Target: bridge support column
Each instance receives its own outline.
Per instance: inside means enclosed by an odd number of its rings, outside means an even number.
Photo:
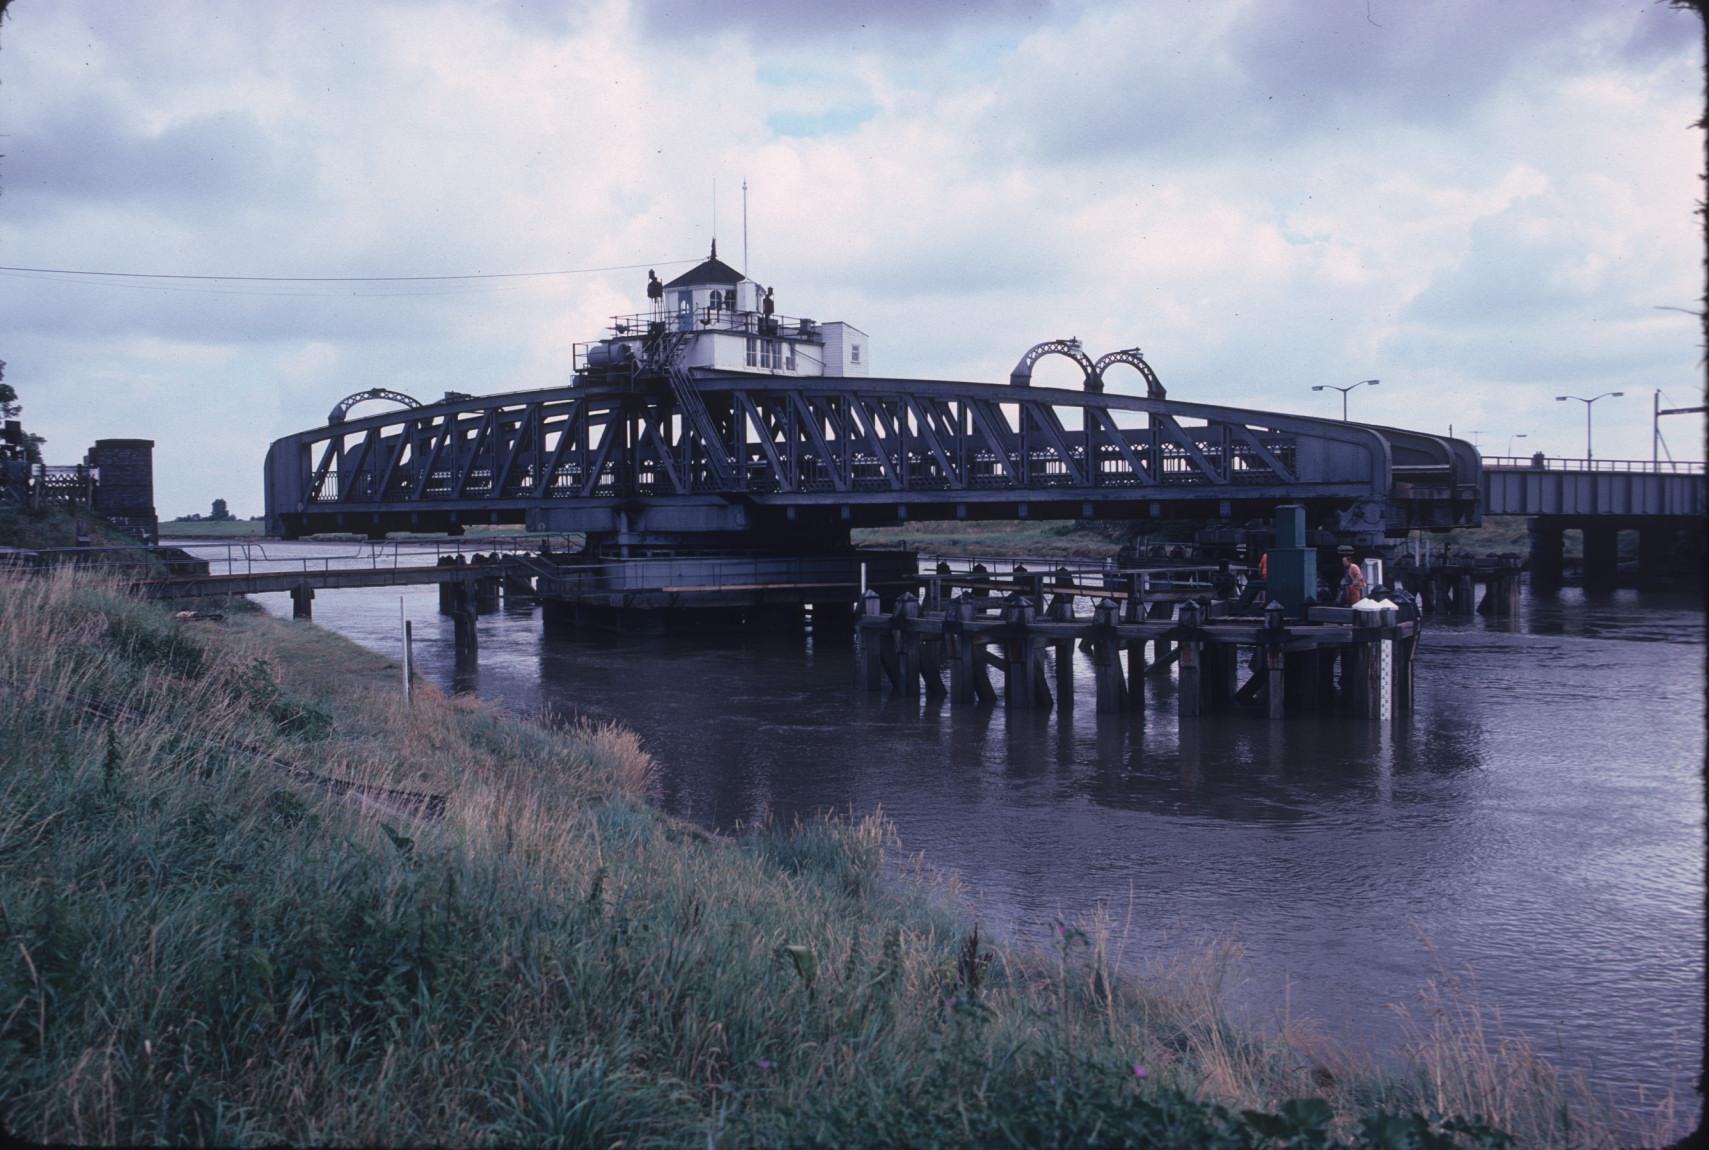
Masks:
[[[292,615],[293,619],[312,621],[312,602],[315,596],[314,588],[306,582],[291,589],[290,594],[292,602]]]
[[[1597,524],[1583,528],[1583,567],[1585,589],[1591,591],[1608,591],[1615,587],[1617,580],[1618,552],[1617,548],[1618,530],[1614,525]]]
[[[1535,592],[1554,592],[1562,586],[1563,566],[1563,544],[1564,530],[1552,521],[1534,517],[1528,524],[1530,551],[1531,585]]]
[[[1648,523],[1638,527],[1638,562],[1640,583],[1646,585],[1669,581],[1687,574],[1700,579],[1700,566],[1692,563],[1681,544],[1680,531],[1672,521],[1665,520],[1658,523]]]

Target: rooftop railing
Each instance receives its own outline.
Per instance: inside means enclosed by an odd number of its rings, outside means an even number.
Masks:
[[[662,323],[664,333],[682,331],[718,331],[811,341],[822,340],[821,324],[812,318],[769,315],[752,311],[701,308],[693,310],[611,316],[611,331],[615,337],[646,336],[654,323]]]

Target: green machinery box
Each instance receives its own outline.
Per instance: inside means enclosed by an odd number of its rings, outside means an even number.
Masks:
[[[1275,545],[1268,551],[1267,570],[1267,595],[1269,600],[1280,603],[1291,616],[1298,615],[1306,605],[1315,602],[1318,579],[1316,549],[1306,545],[1305,508],[1299,505],[1281,505],[1275,509]]]

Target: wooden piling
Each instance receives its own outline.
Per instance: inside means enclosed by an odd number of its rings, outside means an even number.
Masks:
[[[1263,649],[1263,673],[1267,679],[1265,688],[1268,717],[1273,720],[1283,719],[1285,713],[1286,691],[1285,654],[1280,643],[1269,643]]]
[[[857,627],[856,638],[856,650],[860,679],[866,690],[877,693],[882,690],[884,671],[881,655],[882,633],[869,626]],[[868,590],[862,597],[860,603],[861,618],[875,619],[880,613],[880,599],[876,592]]]
[[[1201,609],[1198,603],[1189,601],[1182,604],[1178,622],[1185,633],[1179,640],[1178,677],[1178,694],[1179,716],[1183,718],[1199,716],[1204,710],[1204,643],[1196,633],[1201,619]]]
[[[922,671],[921,651],[922,641],[919,632],[908,625],[919,618],[919,602],[912,592],[905,592],[898,596],[892,615],[892,640],[896,654],[895,686],[897,693],[907,698],[914,698],[918,696]]]
[[[454,655],[456,660],[472,662],[478,657],[477,606],[477,591],[471,582],[460,582],[452,585],[452,613],[454,640]]]
[[[292,602],[292,617],[296,620],[312,621],[312,602],[315,596],[315,589],[306,581],[291,589],[290,594]]]
[[[1115,629],[1119,615],[1116,603],[1112,599],[1106,598],[1099,601],[1094,610],[1094,625],[1105,630],[1091,639],[1091,655],[1093,663],[1095,688],[1095,708],[1098,713],[1115,713],[1126,709],[1127,695],[1120,659],[1120,644],[1116,637]]]

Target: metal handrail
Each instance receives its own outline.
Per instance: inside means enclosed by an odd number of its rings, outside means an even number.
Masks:
[[[1705,474],[1705,463],[1700,461],[1665,461],[1590,459],[1566,457],[1545,457],[1540,466],[1533,456],[1482,456],[1482,464],[1487,469],[1512,469],[1538,471],[1579,471],[1662,474]]]
[[[211,564],[224,563],[226,575],[284,573],[329,573],[336,570],[397,570],[405,566],[404,559],[419,560],[408,566],[435,566],[443,556],[494,553],[537,553],[542,543],[565,538],[561,536],[488,536],[471,539],[363,541],[355,544],[353,551],[311,556],[269,556],[266,543],[247,541],[183,541],[171,545]],[[52,559],[60,556],[101,559],[106,557],[143,559],[157,555],[157,548],[138,545],[39,549],[36,554]]]

